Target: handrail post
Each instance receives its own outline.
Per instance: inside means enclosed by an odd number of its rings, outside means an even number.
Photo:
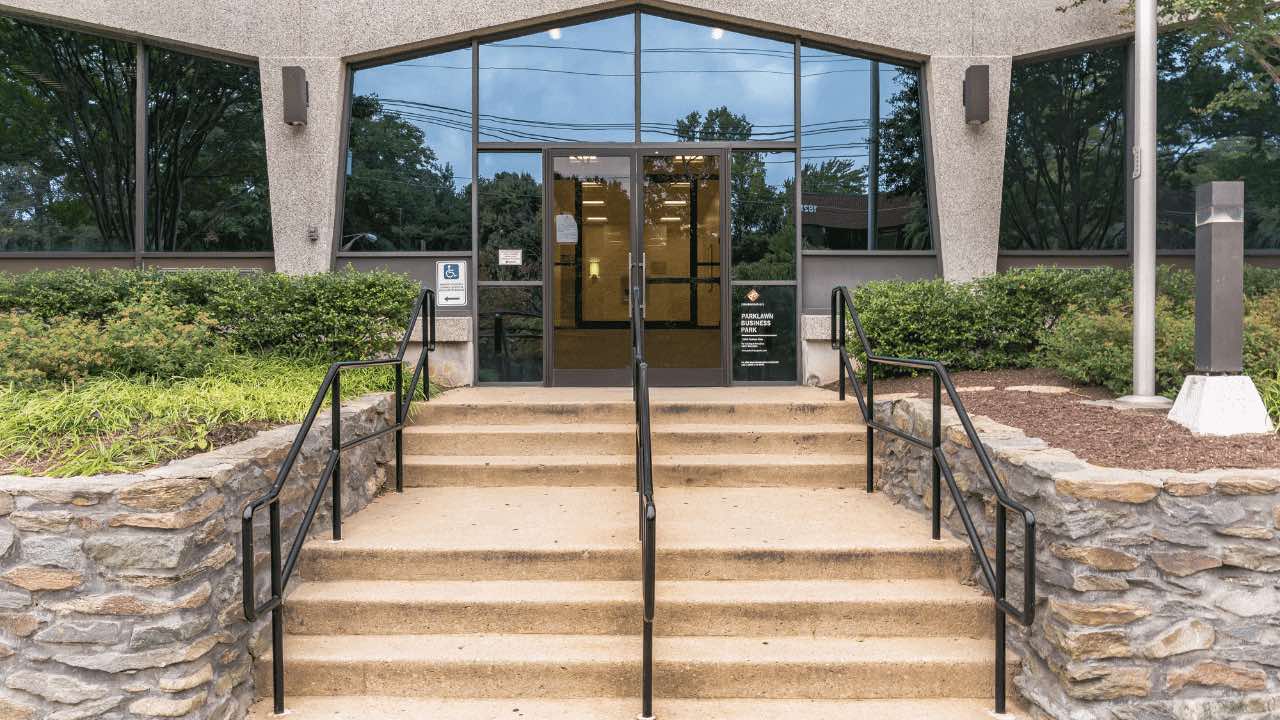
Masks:
[[[932,450],[931,454],[932,466],[932,540],[940,540],[941,512],[941,471],[940,464],[937,454],[941,447],[941,374],[935,370],[933,374],[932,427]]]
[[[403,402],[403,362],[397,362],[395,366],[395,422],[396,426],[395,437],[395,489],[397,493],[403,493],[403,473],[404,469],[403,446],[404,411]],[[427,352],[424,344],[421,352]]]
[[[841,354],[847,351],[846,340],[846,312],[844,296],[844,292],[838,292],[835,304],[838,310],[838,341]],[[846,368],[839,354],[837,358],[839,362],[839,399],[843,402],[846,398]]]
[[[342,490],[341,441],[341,371],[335,374],[331,389],[331,451],[336,455],[333,473],[331,479],[332,501],[332,540],[337,541],[342,540],[341,500]]]
[[[1005,611],[997,604],[995,612],[995,713],[1002,714],[1006,712],[1006,631],[1007,619]],[[1006,566],[1007,546],[1006,509],[1002,503],[997,502],[995,515],[996,531],[996,558],[997,562],[996,573],[996,597],[1001,601],[1005,600],[1007,587]]]
[[[274,713],[280,715],[285,712],[284,693],[284,646],[283,585],[281,569],[281,535],[279,499],[270,502],[269,511],[271,593],[275,605],[272,610],[272,660]]]

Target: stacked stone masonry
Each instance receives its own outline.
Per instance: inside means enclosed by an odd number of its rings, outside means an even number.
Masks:
[[[1036,622],[1029,631],[1010,621],[1010,645],[1023,660],[1016,684],[1036,717],[1060,720],[1205,720],[1223,718],[1254,720],[1280,717],[1280,523],[1280,469],[1207,471],[1194,473],[1100,468],[1014,429],[977,416],[973,421],[1006,489],[1035,512],[1038,523],[1038,605]],[[876,439],[877,489],[924,513],[931,510],[931,463],[928,454],[884,432]],[[994,559],[994,496],[954,410],[944,406],[943,447],[990,558]],[[876,403],[877,418],[927,439],[931,432],[931,403],[917,399],[894,399]],[[1008,526],[1011,598],[1019,605],[1024,547],[1020,520],[1010,515]],[[965,537],[960,516],[943,482],[943,525],[959,537]]]
[[[295,425],[260,433],[250,440],[136,474],[69,478],[0,476],[0,718],[7,720],[63,720],[168,717],[223,720],[243,718],[254,697],[252,669],[254,655],[264,651],[264,623],[250,628],[241,611],[240,511],[245,503],[267,489],[299,428]],[[330,449],[327,417],[315,424],[280,500],[285,542],[293,537]],[[390,454],[390,435],[344,452],[344,514],[364,508],[382,484]],[[345,406],[343,430],[350,438],[383,427],[392,420],[393,404],[386,396],[370,396]],[[269,591],[266,516],[264,511],[255,531],[259,589]],[[324,537],[330,522],[325,508],[313,523],[313,535]]]

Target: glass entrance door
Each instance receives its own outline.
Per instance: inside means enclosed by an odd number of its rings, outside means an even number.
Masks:
[[[551,341],[548,376],[552,385],[624,385],[630,383],[630,283],[642,276],[645,352],[654,385],[722,385],[725,381],[722,324],[725,301],[721,273],[724,215],[722,172],[725,160],[720,152],[629,151],[572,149],[548,153],[549,194],[547,223]]]
[[[551,194],[548,239],[553,266],[551,276],[552,317],[551,380],[554,385],[619,385],[629,383],[631,350],[629,288],[634,247],[633,178],[634,159],[631,153],[612,155],[578,152],[551,156]]]
[[[646,355],[655,383],[670,385],[723,385],[722,310],[721,263],[722,219],[720,154],[647,154],[641,155],[643,172],[642,235],[641,257],[645,281],[645,329]]]

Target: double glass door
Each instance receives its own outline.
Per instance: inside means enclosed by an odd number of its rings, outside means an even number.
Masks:
[[[726,304],[722,280],[725,156],[721,151],[608,150],[574,149],[548,153],[547,255],[550,259],[550,381],[556,385],[617,385],[630,383],[631,331],[631,286],[641,287],[645,350],[652,383],[670,385],[724,385],[726,348],[721,326]]]

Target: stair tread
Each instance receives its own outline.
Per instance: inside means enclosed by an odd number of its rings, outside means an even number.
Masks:
[[[525,664],[540,663],[583,663],[636,662],[639,636],[597,635],[503,634],[399,635],[290,635],[286,637],[287,663],[328,663],[385,662]],[[972,663],[985,665],[991,663],[991,642],[987,639],[952,637],[862,637],[856,638],[796,636],[745,637],[741,636],[655,637],[654,657],[658,663],[711,664],[837,663],[846,665],[896,663]]]
[[[367,720],[419,720],[423,718],[446,720],[620,720],[633,718],[639,709],[638,701],[629,698],[551,699],[530,698],[508,699],[452,699],[363,696],[325,696],[288,696],[286,703],[290,717],[302,720],[350,718],[358,717]],[[665,720],[776,720],[780,718],[803,718],[807,720],[904,720],[910,718],[926,718],[930,720],[988,720],[992,718],[989,699],[814,700],[759,699],[682,699],[656,698],[655,714]],[[249,717],[258,720],[274,717],[270,701],[264,699],[253,708]]]
[[[474,551],[491,550],[571,553],[594,549],[635,551],[637,547],[634,489],[622,487],[495,486],[407,488],[404,493],[383,496],[344,523],[344,540],[339,543],[308,543],[308,553],[411,551]],[[924,519],[882,496],[853,489],[772,487],[663,487],[657,491],[658,521],[661,535],[660,552],[687,550],[762,551],[793,551],[906,550],[923,553],[968,552],[968,545],[952,537],[931,541]]]
[[[633,464],[634,454],[573,454],[539,455],[438,455],[405,454],[405,462],[409,465],[438,466],[465,465],[495,465],[512,466],[543,465],[564,466],[585,465],[608,466]],[[785,454],[720,455],[678,454],[654,454],[653,459],[655,465],[700,465],[753,466],[766,465],[775,466],[800,465],[865,464],[865,453],[845,454],[809,454],[803,455]]]
[[[428,603],[468,604],[481,602],[577,604],[599,602],[639,602],[640,583],[636,581],[510,580],[334,580],[302,583],[289,597],[289,603],[348,601],[363,604],[397,604]],[[681,603],[786,604],[843,602],[858,603],[929,602],[962,604],[989,603],[989,598],[975,588],[950,580],[834,580],[658,581],[657,586],[658,603]]]

